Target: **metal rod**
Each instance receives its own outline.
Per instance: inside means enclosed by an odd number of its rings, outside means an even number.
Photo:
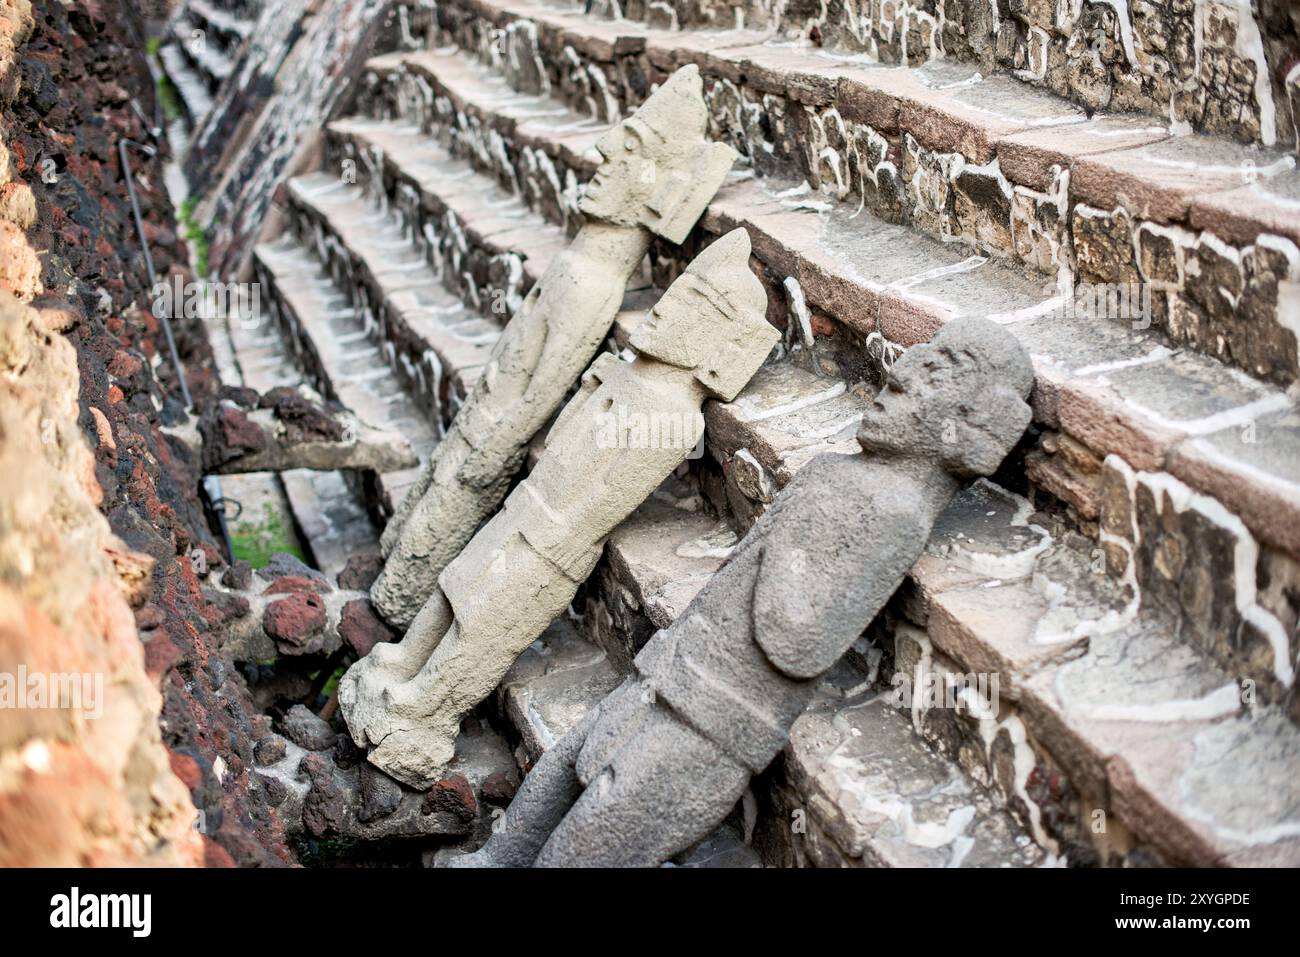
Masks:
[[[128,190],[128,194],[148,274],[151,291],[157,284],[157,278],[152,257],[146,237],[141,213],[133,182],[133,177],[127,154],[127,147],[131,146],[151,157],[157,153],[152,146],[122,137],[118,144],[120,161]],[[176,373],[186,411],[193,410],[193,400],[189,390],[185,373],[179,355],[169,316],[160,316],[173,368]]]

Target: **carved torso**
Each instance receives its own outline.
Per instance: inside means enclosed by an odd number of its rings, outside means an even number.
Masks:
[[[728,755],[756,772],[763,770],[784,744],[789,727],[810,701],[818,677],[844,653],[893,593],[923,549],[932,522],[951,496],[951,481],[935,475],[921,479],[857,456],[826,454],[806,466],[749,533],[725,567],[701,591],[682,619],[655,635],[637,657],[635,666],[656,694]],[[863,502],[861,509],[845,513],[842,501]]]

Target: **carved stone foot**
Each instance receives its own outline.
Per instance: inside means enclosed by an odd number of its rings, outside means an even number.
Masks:
[[[455,756],[455,732],[449,733],[422,722],[409,727],[396,727],[384,734],[380,743],[366,756],[369,762],[405,784],[418,790],[428,789],[442,776],[442,772]]]

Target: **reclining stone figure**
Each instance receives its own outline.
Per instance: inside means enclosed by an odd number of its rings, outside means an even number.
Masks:
[[[921,553],[936,519],[966,480],[994,472],[1031,420],[1026,398],[1033,382],[1030,360],[1010,333],[989,321],[968,319],[947,324],[930,343],[913,347],[895,365],[873,408],[865,412],[857,438],[866,455],[822,454],[801,470],[677,621],[651,638],[634,661],[635,672],[538,761],[489,842],[478,853],[446,861],[452,866],[655,866],[703,839],[732,809],[753,775],[762,771],[785,745],[791,725],[810,702],[818,676],[831,667],[883,607]]]
[[[529,442],[562,404],[567,392],[593,358],[619,310],[629,278],[641,264],[654,234],[680,244],[704,210],[737,156],[729,146],[705,141],[707,114],[697,67],[683,66],[628,119],[604,135],[596,145],[604,159],[586,189],[579,206],[587,220],[567,250],[557,256],[504,330],[481,377],[419,478],[385,529],[381,542],[387,561],[371,592],[372,602],[389,624],[405,629],[435,589],[438,575],[499,506],[524,459]]]
[[[631,334],[632,361],[607,353],[595,361],[548,434],[545,451],[531,474],[512,491],[504,506],[441,573],[436,589],[399,645],[380,645],[350,669],[340,685],[340,703],[349,728],[359,744],[373,746],[369,761],[413,787],[427,786],[452,756],[461,718],[491,692],[514,661],[568,605],[599,559],[607,536],[682,463],[704,433],[701,405],[708,397],[731,401],[763,362],[780,335],[765,319],[767,295],[748,265],[750,242],[742,228],[722,237],[697,256]],[[648,420],[658,423],[657,429],[641,428]]]

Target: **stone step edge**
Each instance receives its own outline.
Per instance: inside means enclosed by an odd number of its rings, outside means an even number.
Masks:
[[[205,84],[194,69],[190,68],[178,44],[161,44],[158,53],[158,59],[166,76],[178,93],[193,127],[197,127],[212,109],[212,100]]]
[[[256,21],[241,18],[218,7],[204,0],[188,0],[184,5],[184,16],[195,16],[216,29],[238,37],[245,40],[256,26]]]
[[[374,305],[383,309],[382,322],[377,322],[389,343],[415,344],[414,351],[403,346],[403,355],[426,375],[430,385],[436,380],[447,384],[446,402],[439,391],[437,406],[440,429],[446,427],[459,404],[473,387],[486,359],[486,354],[473,363],[461,362],[467,350],[451,340],[452,333],[447,332],[445,337],[431,337],[408,321],[404,295],[416,290],[446,300],[447,308],[459,310],[471,318],[477,315],[445,289],[428,265],[404,274],[399,284],[394,285],[391,272],[385,272],[374,250],[366,248],[379,237],[340,225],[337,215],[331,216],[331,204],[322,204],[310,194],[314,173],[292,179],[288,192],[290,208],[301,210],[337,240],[378,300]],[[363,209],[370,215],[378,214],[358,192],[344,201],[350,208]],[[418,377],[405,370],[404,384],[410,392]],[[410,255],[417,256],[417,249],[413,244],[408,247]],[[415,396],[421,404],[427,403],[425,397]],[[437,366],[433,365],[430,357],[437,357]],[[413,359],[407,351],[419,353]],[[392,235],[401,237],[393,226]]]
[[[411,168],[411,162],[400,162],[385,148],[382,153],[385,172],[418,190],[422,200],[444,214],[453,215],[465,237],[479,246],[489,255],[514,255],[519,257],[528,289],[540,277],[556,252],[568,243],[561,229],[547,222],[515,197],[503,192],[493,180],[464,160],[445,152],[430,138],[425,138],[431,154],[424,158],[460,168],[467,174],[462,182],[435,189]],[[352,141],[354,145],[371,147],[374,143],[373,133],[365,127],[377,125],[374,121],[359,121],[354,117],[329,122],[326,127],[327,135],[336,141]],[[487,206],[483,200],[498,198],[512,200],[529,213],[528,219],[504,230],[496,208]]]
[[[235,71],[235,63],[231,58],[205,42],[197,50],[191,40],[191,34],[187,31],[190,24],[183,18],[177,20],[173,27],[173,35],[177,45],[183,52],[183,56],[211,81],[219,87]]]
[[[1019,109],[1024,93],[988,87],[978,94],[962,89],[947,95],[970,102],[964,123],[1006,144],[1006,157],[983,156],[961,129],[954,131],[925,103],[909,112],[894,97],[877,127],[852,119],[854,104],[822,108],[800,105],[806,91],[785,93],[804,82],[837,87],[846,67],[786,75],[791,61],[826,55],[775,48],[731,50],[735,63],[709,47],[709,42],[742,42],[724,33],[669,33],[669,48],[717,73],[710,90],[730,105],[737,96],[731,77],[772,74],[771,93],[747,92],[743,117],[729,106],[711,110],[733,144],[750,150],[761,173],[781,176],[789,165],[827,199],[859,193],[882,218],[906,223],[938,239],[954,239],[971,251],[1018,262],[1067,286],[1075,277],[1093,283],[1141,282],[1155,298],[1154,320],[1199,351],[1287,386],[1297,377],[1297,338],[1290,326],[1287,297],[1278,298],[1277,281],[1300,282],[1300,214],[1288,197],[1300,179],[1293,155],[1274,156],[1210,138],[1178,137],[1147,143],[1114,117],[1065,126],[1031,107]],[[610,64],[585,61],[562,36],[548,35],[542,59],[549,63],[562,53],[576,62],[559,80],[572,102],[601,96],[588,89],[593,82],[614,83],[618,97],[638,101],[644,87],[675,66],[672,55],[660,68],[634,59]],[[456,41],[472,48],[485,22],[463,7],[441,7],[440,16]],[[877,86],[898,70],[908,75],[890,81],[924,100],[936,90],[915,90],[926,67],[866,69]],[[760,99],[790,95],[773,106],[776,135],[756,131]],[[511,54],[526,62],[536,29],[508,30]],[[1011,124],[985,107],[978,97],[1008,97],[1021,122]],[[892,130],[899,117],[915,120],[912,130],[923,141],[945,142],[933,152]],[[1222,287],[1197,278],[1216,267],[1226,272]],[[1138,146],[1112,152],[1117,129]],[[1249,289],[1237,317],[1236,286]],[[1025,179],[1016,169],[1017,163],[1040,170]],[[1065,147],[1083,156],[1076,162],[1059,156]],[[533,26],[526,4],[516,23]],[[533,90],[530,67],[518,88]],[[848,138],[854,156],[837,155]],[[594,108],[601,115],[615,115],[618,107]],[[770,161],[773,137],[779,148]]]
[[[400,155],[387,148],[381,151],[385,171],[396,181],[414,187],[428,203],[454,217],[463,236],[487,256],[517,256],[523,265],[524,281],[505,297],[507,308],[499,320],[504,325],[520,301],[545,270],[556,251],[567,246],[568,240],[560,227],[543,220],[523,228],[511,228],[503,232],[493,210],[476,201],[484,196],[505,195],[491,178],[475,170],[467,161],[448,155],[439,160],[469,173],[458,187],[436,190],[410,170]],[[375,288],[383,289],[378,266],[364,252],[356,237],[346,237],[324,208],[310,198],[302,185],[317,182],[324,173],[295,177],[287,192],[291,205],[307,208],[331,230],[366,270]],[[631,302],[650,304],[657,299],[644,275],[637,275],[628,283],[628,298],[615,320],[612,333],[617,341],[625,345],[643,310],[629,306]],[[366,145],[373,143],[374,136],[366,127],[386,124],[349,118],[331,122],[327,128],[331,136]],[[446,373],[462,377],[466,372],[444,357]],[[467,393],[478,373],[474,373],[465,380],[462,395]],[[446,287],[438,283],[430,266],[431,284],[438,291]],[[411,242],[412,251],[425,252],[418,243]],[[429,347],[441,352],[435,342]],[[400,123],[392,126],[405,129]]]
[[[318,495],[317,474],[302,469],[278,473],[262,473],[261,479],[268,483],[277,483],[287,499],[292,518],[317,565],[330,577],[344,566],[341,561],[334,561],[338,568],[331,569],[323,557],[337,551],[330,540],[333,535],[333,524],[325,520]],[[233,334],[229,326],[229,319],[219,320],[217,330],[209,335],[213,342],[214,357],[221,382],[240,383],[263,392],[274,385],[273,381],[267,382],[247,368],[250,358],[249,351],[257,345]],[[283,351],[285,359],[294,372],[293,380],[306,381],[301,371],[291,357],[291,348],[285,341],[283,329],[271,330],[271,338]],[[355,520],[363,521],[374,539],[374,551],[378,552],[378,534],[359,502]],[[348,496],[355,501],[357,497],[344,481]]]

